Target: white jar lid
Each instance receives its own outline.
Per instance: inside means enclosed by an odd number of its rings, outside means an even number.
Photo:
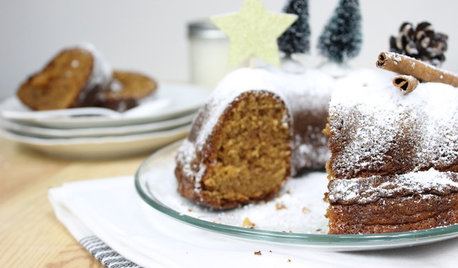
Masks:
[[[201,21],[196,21],[188,23],[188,37],[190,38],[207,39],[227,39],[227,36],[211,22],[208,20],[199,20]]]

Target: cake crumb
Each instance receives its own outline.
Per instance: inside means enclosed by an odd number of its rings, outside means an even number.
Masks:
[[[242,225],[242,227],[253,229],[254,229],[255,225],[255,223],[251,222],[249,218],[247,217],[246,217],[243,222]]]
[[[289,189],[284,192],[287,194],[291,194],[291,191]]]
[[[256,251],[255,250],[254,255],[258,255],[261,256],[262,255],[261,251]]]
[[[323,229],[319,228],[315,230],[318,232],[321,232],[322,230]]]
[[[310,211],[311,210],[306,207],[303,207],[302,209],[302,213],[305,214],[309,213]]]
[[[286,260],[289,262],[291,262],[291,259]]]
[[[194,212],[194,211],[191,207],[190,209],[189,207],[188,212]]]
[[[276,210],[287,209],[288,209],[288,207],[282,203],[276,203],[275,206]]]

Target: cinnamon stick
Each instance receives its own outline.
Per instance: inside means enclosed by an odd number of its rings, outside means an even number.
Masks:
[[[398,76],[393,79],[393,85],[400,89],[404,94],[406,94],[412,92],[417,87],[420,82],[418,79],[412,76],[408,75],[400,75],[402,76]]]
[[[423,62],[404,55],[392,52],[383,52],[379,54],[376,66],[380,68],[398,73],[404,75],[410,75],[424,82],[438,82],[448,84],[458,88],[458,76],[452,73],[435,67],[429,64]]]

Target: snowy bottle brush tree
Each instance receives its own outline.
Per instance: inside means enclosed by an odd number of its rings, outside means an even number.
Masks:
[[[358,55],[360,51],[362,42],[361,23],[361,15],[358,0],[340,0],[338,5],[333,15],[325,27],[319,39],[318,49],[321,55],[325,56],[330,61],[339,64],[343,64],[347,60]]]
[[[284,13],[294,14],[298,15],[298,19],[292,24],[288,30],[279,37],[278,41],[279,49],[285,53],[286,57],[291,57],[292,54],[297,53],[305,53],[309,52],[310,48],[310,28],[308,20],[309,20],[308,5],[308,0],[289,0],[284,8]]]
[[[304,71],[302,65],[298,62],[292,60],[292,54],[304,54],[310,52],[310,34],[311,34],[309,22],[308,0],[289,0],[283,10],[286,13],[298,15],[298,19],[278,38],[278,44],[279,48],[285,55],[283,67],[287,69],[287,71],[300,73]]]

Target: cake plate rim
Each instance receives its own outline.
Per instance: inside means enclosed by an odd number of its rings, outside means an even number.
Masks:
[[[155,198],[148,190],[142,175],[149,166],[152,161],[160,158],[167,154],[175,152],[183,141],[179,140],[155,152],[143,161],[135,173],[134,180],[136,191],[144,202],[154,209],[174,219],[191,226],[229,236],[244,239],[278,243],[288,245],[296,245],[317,248],[344,251],[353,251],[395,248],[426,244],[454,238],[458,236],[458,224],[422,230],[403,232],[376,234],[342,234],[342,235],[299,233],[290,233],[274,231],[252,229],[206,221],[178,212]]]

